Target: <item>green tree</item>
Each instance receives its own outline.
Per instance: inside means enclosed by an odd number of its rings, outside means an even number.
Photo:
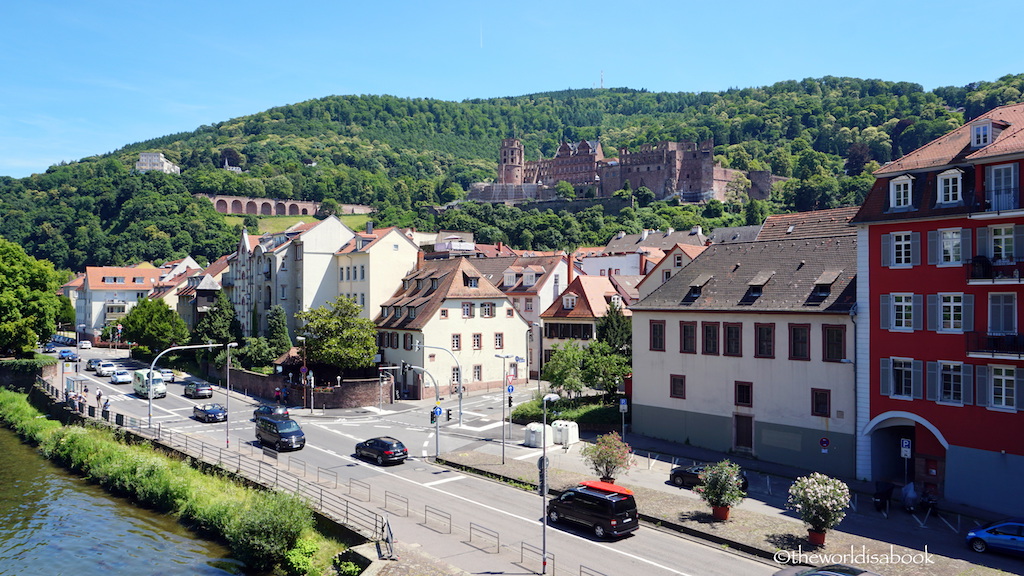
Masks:
[[[636,191],[634,196],[639,206],[642,207],[648,206],[655,198],[655,193],[646,186],[640,186]]]
[[[235,314],[234,308],[224,291],[220,290],[217,295],[215,304],[200,320],[192,332],[191,342],[195,344],[241,342],[242,334],[241,326]]]
[[[607,342],[597,341],[591,343],[585,350],[582,366],[582,378],[590,387],[604,392],[609,395],[615,394],[621,381],[631,372],[630,360],[623,354],[615,352]]]
[[[321,363],[336,366],[343,370],[367,367],[373,365],[373,356],[377,353],[376,332],[375,324],[372,320],[359,317],[360,308],[352,299],[342,296],[326,306],[297,313],[295,317],[304,323],[301,331],[306,340],[308,359]]]
[[[598,437],[595,443],[584,446],[581,450],[581,455],[584,460],[602,480],[611,481],[621,472],[627,472],[630,466],[632,449],[621,438],[615,431]]]
[[[188,337],[188,330],[182,318],[162,300],[158,300],[146,298],[138,303],[121,321],[124,340],[137,343],[154,351],[165,349],[173,345],[185,342]]]
[[[251,338],[251,336],[244,339],[245,346],[238,353],[243,366],[248,368],[255,367],[269,366],[280,356],[273,353],[266,338],[262,337]]]
[[[748,202],[744,209],[745,225],[761,225],[770,213],[769,202],[755,199]]]
[[[551,358],[543,366],[542,379],[549,381],[552,389],[556,391],[563,391],[569,394],[580,394],[586,385],[583,379],[583,362],[585,353],[577,341],[571,340],[562,345],[553,345]]]
[[[555,189],[557,196],[562,199],[571,200],[576,198],[576,192],[574,187],[568,181],[561,180],[556,183]]]
[[[631,319],[623,314],[621,305],[613,300],[604,316],[598,319],[596,329],[598,341],[607,344],[613,352],[623,355],[627,358],[631,358],[631,350],[632,336]]]
[[[39,340],[48,340],[55,330],[55,323],[62,306],[56,293],[59,283],[57,274],[49,262],[37,260],[27,255],[21,247],[0,238],[0,353],[22,355],[30,353]]]
[[[288,351],[293,345],[288,329],[286,315],[284,309],[280,305],[276,305],[271,308],[267,321],[268,325],[266,338],[270,350],[278,357]]]

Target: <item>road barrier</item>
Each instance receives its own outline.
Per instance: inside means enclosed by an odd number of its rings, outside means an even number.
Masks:
[[[424,507],[424,520],[423,525],[430,528],[430,519],[432,518],[437,520],[440,525],[446,529],[446,534],[452,534],[452,518],[450,514],[439,509],[426,505]]]
[[[401,513],[402,516],[408,517],[409,513],[409,500],[405,497],[389,491],[385,491],[384,498],[384,510],[393,510],[390,506],[391,503],[396,503],[400,506],[397,509],[396,513]]]
[[[475,546],[474,535],[481,536],[488,540],[493,541],[494,553],[500,553],[500,534],[496,531],[490,529],[476,523],[470,522],[469,527],[469,536],[468,543]],[[474,546],[483,551],[489,550],[489,547]]]

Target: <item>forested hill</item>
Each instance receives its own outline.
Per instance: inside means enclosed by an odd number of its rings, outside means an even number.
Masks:
[[[50,168],[44,173],[21,179],[0,178],[0,235],[23,246],[30,255],[51,260],[59,268],[82,270],[86,265],[123,264],[144,260],[160,261],[190,254],[208,260],[233,250],[238,237],[206,203],[192,198],[193,193],[219,193],[373,205],[381,211],[378,223],[472,229],[485,241],[497,239],[535,248],[569,248],[578,243],[605,242],[608,230],[699,222],[709,225],[743,224],[742,208],[712,207],[711,211],[653,206],[618,215],[594,215],[588,223],[570,221],[572,214],[536,215],[530,223],[518,220],[523,213],[503,213],[498,222],[488,221],[496,211],[476,209],[436,220],[416,208],[462,198],[471,182],[494,180],[500,139],[515,135],[524,142],[529,160],[552,156],[561,140],[600,139],[609,157],[618,149],[663,141],[714,139],[716,156],[727,168],[764,169],[792,178],[763,210],[807,209],[859,203],[872,181],[866,170],[910,151],[994,106],[1022,101],[1024,73],[962,87],[944,87],[927,92],[913,83],[828,77],[713,93],[657,93],[626,89],[568,90],[523,96],[454,102],[381,96],[329,96],[127,146],[112,153]],[[140,151],[159,151],[182,168],[181,176],[131,172]],[[545,226],[578,233],[543,236],[528,226]],[[225,161],[246,171],[239,175],[221,169]]]

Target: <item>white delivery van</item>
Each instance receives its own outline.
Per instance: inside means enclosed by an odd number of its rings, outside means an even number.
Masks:
[[[148,369],[141,369],[134,372],[132,381],[133,389],[137,396],[144,398],[149,398],[149,379],[152,378],[152,398],[158,398],[166,397],[167,389],[162,376],[158,371],[152,371]]]

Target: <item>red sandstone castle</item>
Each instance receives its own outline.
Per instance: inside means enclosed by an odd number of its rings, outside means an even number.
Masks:
[[[553,158],[526,162],[523,143],[517,138],[503,139],[500,152],[497,183],[475,185],[470,194],[470,200],[498,202],[530,199],[539,200],[554,198],[554,184],[564,180],[579,190],[592,189],[598,197],[609,197],[628,183],[633,190],[643,186],[653,191],[658,200],[675,196],[686,202],[700,202],[715,198],[724,201],[727,184],[740,174],[744,175],[752,182],[748,195],[753,199],[768,199],[773,183],[782,179],[766,171],[743,171],[727,169],[715,164],[713,154],[713,139],[702,142],[660,142],[655,145],[643,145],[636,153],[622,148],[619,158],[605,158],[600,141],[563,142]]]

